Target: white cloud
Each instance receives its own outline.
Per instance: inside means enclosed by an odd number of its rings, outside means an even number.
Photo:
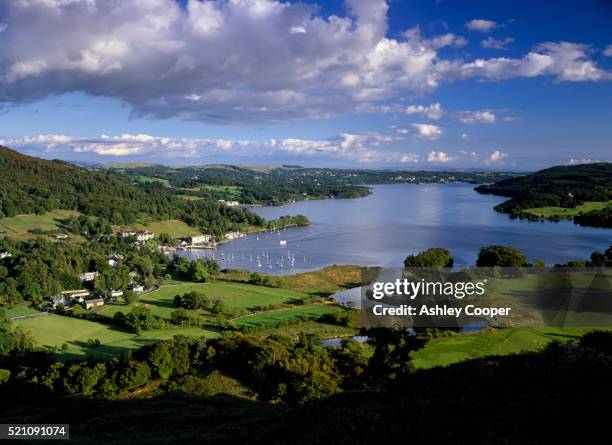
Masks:
[[[439,126],[430,124],[417,124],[415,123],[410,125],[416,130],[416,134],[418,138],[429,140],[435,140],[439,138],[443,134],[443,130]]]
[[[488,165],[501,162],[508,157],[508,154],[503,152],[500,150],[495,150],[488,158],[483,164]]]
[[[603,52],[604,56],[611,57],[612,57],[612,45],[607,45]]]
[[[4,23],[1,23],[0,21],[0,32],[1,32],[5,31],[8,27],[8,25]]]
[[[440,103],[433,103],[427,106],[421,105],[410,105],[405,108],[404,112],[409,115],[414,114],[418,114],[423,115],[432,120],[437,120],[441,118],[444,112]]]
[[[462,65],[459,70],[464,78],[471,77],[478,77],[497,80],[519,77],[554,76],[557,81],[595,81],[612,80],[612,73],[597,67],[595,63],[589,57],[591,50],[588,45],[565,42],[555,43],[551,41],[537,45],[534,49],[521,59],[504,58],[480,59]]]
[[[490,36],[481,42],[482,47],[489,49],[493,49],[504,50],[508,49],[507,46],[508,45],[516,40],[512,37],[508,37],[501,39],[496,39]]]
[[[454,157],[450,156],[446,153],[441,151],[432,151],[428,154],[427,158],[427,162],[430,162],[445,163],[454,161],[456,159]]]
[[[469,140],[471,139],[471,135],[470,135],[466,133],[462,133],[461,135],[461,139],[464,140]]]
[[[465,26],[468,30],[486,33],[497,27],[497,23],[494,21],[482,19],[473,19],[465,24]]]
[[[567,163],[569,165],[588,164],[602,162],[601,160],[588,158],[578,159],[571,158]]]
[[[109,157],[135,157],[139,159],[157,161],[161,159],[191,159],[195,162],[217,156],[229,156],[237,158],[248,156],[278,156],[287,155],[306,158],[314,156],[333,159],[361,162],[418,162],[420,158],[417,154],[388,150],[387,145],[402,140],[401,134],[362,133],[344,133],[331,138],[318,140],[294,138],[259,140],[240,140],[160,137],[146,134],[126,134],[111,136],[105,134],[89,138],[64,135],[40,135],[0,140],[1,144],[34,153],[39,152],[58,154],[90,154]]]
[[[271,122],[300,119],[319,119],[364,109],[374,110],[388,101],[408,92],[427,93],[446,83],[460,81],[471,77],[497,80],[515,77],[553,76],[557,81],[608,80],[612,75],[591,61],[589,46],[565,42],[540,44],[522,58],[500,58],[468,60],[440,57],[439,50],[456,48],[466,44],[465,38],[449,33],[425,37],[417,27],[408,30],[396,38],[387,37],[387,3],[383,0],[348,0],[345,15],[321,16],[314,5],[266,0],[188,0],[184,8],[175,0],[93,2],[89,0],[16,0],[0,2],[0,13],[5,27],[0,43],[0,97],[4,103],[20,103],[40,99],[52,94],[80,91],[90,95],[116,98],[128,104],[136,116],[219,122]],[[490,21],[477,20],[469,22],[472,29],[491,29]]]
[[[477,123],[496,123],[496,116],[492,112],[488,111],[464,111],[462,112],[458,112],[459,119],[461,122],[470,124]]]

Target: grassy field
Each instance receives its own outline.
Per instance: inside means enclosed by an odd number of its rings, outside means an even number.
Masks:
[[[565,208],[552,206],[536,208],[526,209],[525,212],[539,217],[546,218],[555,217],[557,216],[563,218],[571,218],[579,214],[594,210],[599,210],[612,205],[612,200],[607,202],[586,202],[583,204],[574,208]]]
[[[19,306],[8,309],[6,309],[6,313],[9,318],[17,317],[20,316],[31,315],[40,313],[40,311],[36,309],[30,307],[22,306]]]
[[[92,356],[100,358],[110,358],[130,349],[137,349],[144,345],[167,339],[179,334],[193,336],[201,336],[214,337],[219,335],[217,331],[195,327],[189,327],[144,331],[140,336],[111,326],[91,321],[51,314],[47,317],[13,321],[15,326],[22,326],[30,331],[39,346],[45,348],[60,348],[64,343],[68,345],[68,349],[57,352],[65,358]],[[99,339],[102,344],[91,349],[87,346],[87,339]]]
[[[140,298],[138,304],[145,304],[149,306],[153,315],[166,318],[177,308],[173,305],[174,295],[182,295],[189,292],[196,291],[204,293],[207,297],[219,298],[223,300],[228,311],[236,312],[244,309],[251,310],[258,306],[286,304],[306,298],[306,294],[288,290],[254,285],[243,283],[217,281],[206,283],[188,283],[176,285],[164,285],[159,290]],[[102,314],[110,316],[119,311],[128,312],[133,305],[112,304],[104,306],[99,310]],[[202,312],[190,311],[197,316]]]
[[[6,235],[18,239],[23,240],[37,237],[38,235],[31,232],[32,230],[47,232],[62,232],[62,222],[70,217],[79,215],[77,211],[63,210],[54,210],[41,215],[36,215],[30,214],[0,219],[0,235]],[[74,235],[68,235],[72,238],[80,238]]]
[[[228,199],[238,200],[241,194],[241,188],[237,186],[225,186],[207,185],[203,185],[199,188],[202,190],[208,190],[224,196],[227,200]]]
[[[314,305],[297,306],[297,307],[261,312],[251,315],[244,316],[234,320],[233,322],[236,327],[249,327],[254,328],[277,327],[287,323],[294,323],[300,321],[306,316],[312,318],[317,318],[325,314],[337,312],[344,309],[337,306],[328,304],[312,304]]]
[[[542,348],[553,340],[564,342],[574,340],[595,328],[566,328],[544,327],[534,327],[532,328],[515,328],[495,330],[489,330],[472,334],[457,335],[452,337],[434,339],[430,340],[426,347],[413,353],[414,363],[417,368],[430,368],[436,366],[442,366],[466,360],[492,355],[506,355],[526,351],[534,351]]]
[[[177,238],[194,235],[199,235],[202,233],[197,229],[189,225],[182,221],[178,220],[165,220],[143,224],[132,224],[129,226],[114,227],[116,231],[132,229],[130,230],[147,230],[153,232],[156,236],[162,233],[166,233],[173,238]]]
[[[140,175],[136,177],[136,181],[142,184],[155,183],[160,183],[166,185],[170,182],[166,179],[153,177],[150,176]]]

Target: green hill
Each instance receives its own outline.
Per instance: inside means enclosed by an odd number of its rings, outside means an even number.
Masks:
[[[593,226],[612,227],[612,207],[608,204],[612,199],[612,163],[595,163],[571,166],[557,166],[524,176],[507,179],[491,184],[481,185],[475,189],[481,193],[494,194],[509,197],[510,199],[496,206],[496,210],[517,217],[558,219],[565,218],[571,219],[580,224]],[[565,209],[575,209],[570,211]]]
[[[22,214],[40,214],[56,209],[77,211],[85,215],[98,217],[114,224],[146,223],[156,221],[177,219],[204,230],[217,231],[235,230],[242,223],[257,225],[264,223],[261,218],[243,209],[228,208],[211,199],[192,201],[181,199],[161,187],[148,184],[136,185],[129,183],[120,176],[113,173],[87,169],[59,161],[49,161],[23,155],[5,147],[0,147],[0,218],[9,217]]]

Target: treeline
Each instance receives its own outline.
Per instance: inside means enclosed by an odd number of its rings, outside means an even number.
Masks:
[[[538,352],[486,357],[442,367],[404,373],[409,345],[396,347],[404,338],[386,343],[393,356],[380,349],[376,361],[343,347],[319,356],[316,343],[309,348],[307,338],[298,345],[286,347],[283,340],[238,338],[212,341],[177,339],[110,361],[56,362],[49,354],[15,358],[0,362],[0,391],[3,419],[17,423],[70,423],[70,441],[90,444],[94,438],[115,443],[162,443],[173,444],[197,442],[216,444],[241,443],[343,444],[372,443],[404,444],[409,436],[416,443],[489,443],[493,440],[505,443],[598,442],[609,433],[604,417],[612,394],[608,381],[612,369],[612,337],[609,332],[594,331],[567,345],[552,343]],[[282,400],[298,400],[331,392],[329,396],[300,405],[285,403],[264,403],[267,397],[242,389],[241,381],[249,381],[264,394],[286,394]],[[331,365],[330,377],[323,378],[318,371]],[[372,381],[379,362],[382,373],[378,381]],[[229,376],[240,376],[240,382],[217,371],[223,367]],[[135,391],[137,396],[108,400]],[[555,422],[551,428],[545,427],[552,417]],[[295,366],[286,364],[294,358]]]
[[[588,201],[597,201],[606,202],[612,199],[612,163],[596,163],[572,166],[559,166],[539,171],[530,175],[502,180],[493,184],[480,185],[475,190],[481,193],[501,195],[512,198],[494,207],[497,211],[509,214],[516,217],[537,218],[524,212],[526,209],[552,206],[566,208],[573,208]],[[609,227],[611,210],[607,209],[589,212],[573,219],[583,225],[593,225],[603,227]]]
[[[288,227],[299,226],[306,226],[310,224],[309,220],[306,216],[302,215],[298,215],[292,216],[286,215],[273,220],[268,220],[266,227],[269,229],[275,230],[284,228]]]
[[[261,400],[287,402],[300,404],[323,398],[344,390],[364,388],[371,384],[405,375],[412,370],[410,353],[423,346],[427,340],[404,332],[373,328],[369,333],[374,352],[371,358],[366,358],[360,345],[351,340],[344,341],[341,347],[325,349],[317,337],[301,335],[296,339],[278,336],[262,337],[233,333],[225,335],[218,339],[208,339],[178,336],[108,361],[94,360],[60,362],[49,353],[33,353],[25,356],[14,354],[0,359],[0,371],[5,377],[4,383],[14,388],[31,385],[58,394],[114,398],[123,393],[135,390],[153,382],[159,382],[166,386],[189,375],[195,378],[217,370],[236,379],[243,385],[255,391]]]
[[[0,218],[14,216],[20,214],[40,214],[55,209],[77,210],[85,215],[99,218],[106,222],[118,225],[170,219],[178,219],[196,227],[207,233],[222,233],[243,228],[249,225],[264,225],[264,219],[245,209],[226,207],[212,199],[208,199],[191,201],[179,198],[166,189],[152,185],[139,187],[129,184],[116,174],[86,169],[58,161],[49,161],[23,155],[4,147],[0,147]],[[70,223],[75,230],[82,231],[81,221],[74,221]]]

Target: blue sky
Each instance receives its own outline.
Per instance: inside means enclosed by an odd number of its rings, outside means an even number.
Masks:
[[[431,0],[407,1],[360,0],[296,3],[265,0],[183,1],[17,0],[0,4],[0,143],[31,155],[85,162],[155,162],[167,164],[203,164],[207,163],[262,164],[294,163],[310,166],[424,168],[475,168],[532,170],[552,165],[612,160],[612,5],[607,1],[573,2],[506,2]]]

